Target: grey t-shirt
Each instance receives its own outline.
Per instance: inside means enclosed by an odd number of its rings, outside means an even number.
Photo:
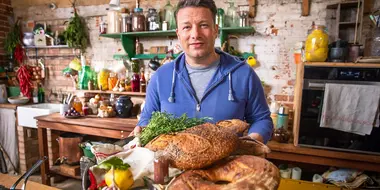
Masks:
[[[218,59],[210,65],[206,67],[193,67],[186,63],[186,67],[188,71],[189,77],[191,81],[192,86],[195,91],[198,101],[200,101],[201,100],[203,96],[207,86],[213,76],[219,65],[220,61],[220,59]]]

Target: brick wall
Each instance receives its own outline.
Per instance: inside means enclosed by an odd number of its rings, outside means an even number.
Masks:
[[[10,26],[8,20],[8,16],[12,15],[13,13],[13,9],[11,6],[11,0],[0,0],[0,66],[4,65],[7,61],[7,57],[3,47],[4,47],[4,41],[5,37],[9,31],[10,30]]]
[[[253,44],[255,45],[254,51],[257,55],[258,65],[255,70],[259,76],[266,84],[265,90],[269,100],[275,100],[288,105],[292,107],[296,70],[292,51],[295,43],[306,39],[308,29],[311,25],[313,21],[317,24],[321,24],[329,26],[327,22],[327,14],[326,5],[338,2],[341,0],[313,0],[311,5],[310,16],[304,17],[301,16],[301,6],[302,0],[257,0],[257,13],[255,18],[250,20],[250,25],[257,29],[254,35],[245,35],[241,36],[236,40],[232,40],[231,43],[243,52],[250,52]],[[90,42],[91,46],[87,50],[87,57],[91,65],[96,65],[100,63],[105,63],[112,62],[112,55],[123,51],[120,40],[104,38],[100,38],[98,34],[98,25],[101,19],[105,19],[107,4],[102,5],[86,6],[78,6],[79,14],[85,18],[89,32]],[[71,17],[72,8],[59,8],[54,11],[49,10],[46,6],[32,6],[28,8],[15,8],[15,14],[26,20],[53,22]],[[152,45],[165,45],[169,46],[178,43],[177,39],[157,38],[145,39],[141,39],[145,49],[149,49]],[[71,89],[71,84],[69,80],[58,76],[50,79],[58,81],[49,81],[48,88],[57,88],[65,90]],[[141,0],[140,5],[146,11],[149,6],[160,10],[166,2],[166,0]],[[71,58],[60,58],[59,61],[53,60],[48,64],[53,73],[60,73],[56,69],[60,69],[69,62]],[[135,4],[134,0],[122,1],[122,6],[129,8],[134,8]],[[229,6],[221,1],[216,1],[217,6],[225,9]],[[237,0],[236,5],[247,4],[247,0]],[[220,42],[217,39],[216,46],[220,46]],[[171,3],[176,4],[177,0],[172,0]],[[54,50],[59,54],[58,50]]]

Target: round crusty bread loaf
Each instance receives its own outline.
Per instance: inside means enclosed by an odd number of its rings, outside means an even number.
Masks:
[[[277,189],[280,181],[280,176],[278,168],[270,162],[262,158],[254,156],[245,155],[241,156],[231,157],[222,161],[211,168],[206,170],[188,170],[180,175],[169,185],[168,190],[253,190],[251,189],[260,190],[272,190]]]
[[[145,147],[153,151],[164,150],[168,155],[170,166],[185,170],[192,169],[199,169],[210,165],[217,161],[229,156],[232,152],[236,150],[239,141],[237,135],[229,131],[210,123],[206,123],[185,130],[175,134],[170,134],[160,135],[148,143]]]

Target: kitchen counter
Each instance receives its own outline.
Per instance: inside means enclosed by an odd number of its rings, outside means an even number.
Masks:
[[[137,123],[137,118],[99,118],[95,116],[87,116],[75,119],[69,119],[62,116],[58,113],[54,113],[49,115],[41,116],[36,117],[38,130],[38,136],[39,152],[41,157],[46,156],[48,157],[48,151],[47,130],[48,128],[52,130],[70,132],[74,133],[85,134],[95,136],[105,137],[117,139],[122,139],[127,137],[133,130]],[[54,171],[49,168],[49,158],[41,166],[41,179],[43,184],[50,185],[50,180],[51,174],[56,173],[60,173]]]
[[[4,104],[0,104],[0,108],[11,109],[12,109],[16,110],[18,108],[16,107],[20,105],[15,104],[5,103]]]

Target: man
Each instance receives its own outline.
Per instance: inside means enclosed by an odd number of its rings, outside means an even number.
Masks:
[[[141,118],[133,132],[138,132],[149,123],[152,112],[156,111],[167,112],[179,116],[185,113],[190,117],[211,117],[214,122],[227,119],[238,119],[245,120],[251,124],[248,133],[250,137],[260,141],[266,143],[270,137],[273,129],[273,125],[260,81],[258,77],[253,70],[243,61],[235,57],[214,48],[214,44],[218,34],[218,27],[215,23],[215,17],[217,10],[216,6],[213,0],[180,0],[177,6],[176,16],[177,28],[176,32],[180,43],[184,51],[177,59],[159,68],[150,81],[146,95],[146,101],[145,106],[141,114]]]

